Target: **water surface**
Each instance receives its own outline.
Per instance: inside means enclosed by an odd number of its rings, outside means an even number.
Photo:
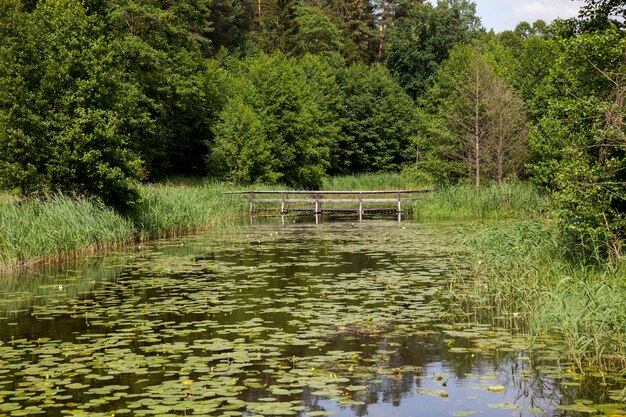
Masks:
[[[619,376],[582,378],[562,356],[563,345],[555,336],[533,339],[484,323],[460,322],[450,317],[445,297],[465,265],[452,238],[453,226],[374,221],[361,223],[299,224],[261,224],[208,232],[204,234],[138,246],[116,253],[84,260],[76,265],[3,280],[0,289],[0,415],[99,416],[170,416],[189,415],[218,416],[322,415],[353,416],[577,416],[626,414],[618,396],[625,384]]]

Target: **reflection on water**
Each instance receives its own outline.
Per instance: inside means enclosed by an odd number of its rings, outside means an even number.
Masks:
[[[0,305],[0,415],[148,415],[250,416],[254,415],[421,416],[504,416],[623,415],[617,395],[625,382],[618,377],[583,378],[561,357],[562,346],[556,338],[534,340],[480,323],[451,323],[438,296],[456,269],[449,227],[375,221],[362,223],[298,224],[260,224],[139,246],[112,255],[91,257],[72,267],[2,280]]]

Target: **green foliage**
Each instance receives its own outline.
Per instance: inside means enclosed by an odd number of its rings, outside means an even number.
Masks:
[[[620,28],[623,28],[626,15],[626,3],[622,0],[585,0],[586,5],[581,8],[579,15],[583,21],[582,26],[583,30],[587,31],[604,30],[614,25]]]
[[[560,53],[560,43],[553,38],[547,38],[539,36],[531,36],[523,41],[520,47],[511,51],[515,59],[515,64],[514,74],[511,81],[521,94],[531,109],[534,110],[534,99],[538,87],[544,83],[555,63],[554,57]],[[540,112],[539,108],[536,113]],[[535,117],[539,117],[537,113]]]
[[[329,16],[317,7],[301,5],[297,9],[297,16],[295,19],[298,29],[295,39],[295,51],[301,54],[306,53],[316,54],[326,52],[339,52],[343,49],[344,45],[343,35],[340,30],[333,22]]]
[[[483,31],[480,20],[476,15],[475,4],[465,0],[438,1],[436,6],[426,3],[417,6],[411,9],[407,16],[400,18],[394,25],[389,34],[386,56],[386,64],[394,76],[408,93],[414,97],[419,97],[434,80],[439,65],[449,57],[449,52],[455,44],[469,42]]]
[[[463,243],[474,259],[472,263],[472,278],[470,292],[460,296],[464,292],[456,291],[452,296],[470,320],[477,319],[476,314],[482,319],[505,320],[509,325],[527,327],[535,334],[543,332],[557,333],[563,336],[568,345],[570,355],[580,367],[590,365],[611,365],[615,353],[624,352],[625,312],[626,289],[625,282],[626,266],[623,261],[605,262],[590,265],[579,258],[572,258],[567,246],[562,245],[559,230],[552,224],[535,221],[514,222],[482,226],[476,231],[464,234]],[[593,254],[598,260],[603,256],[597,251]]]
[[[364,172],[398,169],[415,154],[411,141],[415,133],[415,107],[409,96],[405,94],[383,66],[378,65],[368,66],[358,63],[348,67],[341,81],[341,86],[345,100],[342,117],[344,121],[337,149],[336,164],[333,168],[333,173]]]
[[[244,50],[247,38],[252,28],[257,11],[257,2],[253,0],[213,0],[209,15],[212,31],[208,36],[215,51],[221,48],[226,48],[232,51],[239,51]]]
[[[147,3],[133,0],[107,1],[100,17],[107,26],[106,36],[110,41],[110,48],[125,75],[137,90],[137,98],[147,115],[143,118],[135,118],[128,128],[135,138],[134,148],[142,157],[149,178],[158,178],[175,172],[199,175],[205,174],[204,158],[208,151],[206,147],[207,139],[212,139],[210,126],[214,123],[224,103],[221,97],[223,74],[213,63],[203,60],[212,50],[210,38],[212,31],[209,18],[211,2],[206,0],[189,0],[178,2],[173,6],[166,2]]]
[[[441,188],[426,196],[415,204],[413,208],[414,217],[419,220],[455,221],[470,220],[534,219],[548,211],[550,204],[549,196],[530,183],[513,181],[497,185],[491,185],[478,188],[471,185],[458,185]]]
[[[327,179],[322,186],[323,190],[349,191],[366,190],[402,190],[427,189],[430,185],[429,183],[419,182],[407,171],[401,172],[386,172],[368,173],[338,176],[334,176]]]
[[[363,62],[375,62],[378,43],[378,31],[376,25],[376,17],[372,1],[368,0],[357,1],[351,0],[322,0],[321,2],[324,8],[330,10],[332,14],[336,17],[336,21],[344,34],[345,42],[344,56],[350,61],[359,60]]]
[[[420,117],[420,134],[415,138],[419,151],[418,168],[427,172],[441,183],[451,183],[464,178],[473,177],[477,186],[485,179],[495,179],[501,182],[508,176],[514,176],[520,173],[526,158],[526,116],[523,102],[500,73],[507,74],[511,70],[509,58],[496,39],[490,39],[491,44],[477,46],[460,44],[453,48],[449,58],[439,69],[437,82],[430,90]]]
[[[264,51],[269,54],[279,51],[286,54],[292,53],[296,46],[296,42],[295,37],[298,32],[298,24],[297,19],[299,2],[296,0],[262,0],[261,11],[259,18],[260,31],[256,34]]]
[[[610,30],[587,35],[583,35],[564,41],[563,50],[552,72],[540,99],[547,111],[531,133],[531,143],[537,160],[529,167],[535,179],[540,183],[556,191],[555,204],[562,228],[568,240],[588,254],[591,247],[600,243],[607,253],[620,254],[626,222],[625,175],[626,157],[622,127],[625,115],[623,105],[624,81],[619,74],[623,73],[623,59],[626,43],[621,32]]]
[[[146,51],[157,52],[176,52],[181,50],[194,51],[205,53],[209,51],[210,45],[209,37],[212,31],[209,17],[212,3],[210,0],[187,0],[179,1],[174,4],[159,1],[147,2],[140,0],[112,0],[104,2],[105,19],[110,26],[111,35],[115,35],[122,41],[137,41]]]
[[[30,263],[70,256],[76,253],[128,243],[137,238],[144,239],[169,236],[190,232],[218,224],[233,222],[240,219],[247,212],[248,206],[245,196],[230,196],[223,193],[234,189],[231,185],[215,183],[175,184],[169,183],[160,185],[144,185],[140,187],[141,201],[123,216],[98,202],[93,200],[71,198],[61,195],[54,195],[41,199],[28,199],[20,200],[4,197],[0,202],[0,271],[15,269]]]
[[[249,62],[248,76],[258,92],[261,105],[260,111],[263,116],[263,122],[266,135],[273,143],[273,150],[283,175],[282,182],[288,185],[297,185],[309,188],[319,186],[324,178],[329,159],[329,147],[328,138],[323,136],[320,127],[322,122],[320,109],[312,98],[312,91],[306,80],[306,75],[300,66],[280,54],[271,57],[263,56]]]
[[[81,251],[95,249],[128,242],[134,238],[135,232],[133,224],[112,210],[92,201],[81,199],[72,199],[56,194],[44,200],[13,201],[0,204],[0,228],[3,232],[0,236],[0,270],[15,268],[25,262],[68,255]]]
[[[248,210],[248,204],[245,196],[225,195],[224,192],[233,190],[232,185],[217,183],[206,183],[198,185],[180,185],[165,183],[167,184],[147,185],[141,187],[142,202],[130,215],[136,229],[137,236],[141,239],[158,238],[188,233],[219,224],[223,224],[236,221]]]
[[[0,76],[3,85],[15,85],[2,91],[0,111],[0,187],[20,189],[23,194],[37,194],[60,191],[97,196],[107,203],[122,208],[132,205],[139,199],[135,181],[142,177],[141,162],[130,147],[131,138],[125,129],[133,118],[142,118],[142,110],[134,99],[134,86],[126,82],[105,42],[98,34],[100,29],[98,23],[88,16],[78,2],[71,0],[49,0],[39,3],[31,16],[26,16],[15,7],[6,18],[16,18],[9,27],[20,21],[23,26],[14,29],[30,33],[23,39],[15,39],[3,48]]]
[[[321,136],[327,138],[330,154],[330,173],[339,163],[339,153],[340,139],[342,135],[342,127],[345,123],[345,112],[346,100],[340,84],[345,76],[345,61],[337,54],[329,54],[322,56],[318,55],[306,54],[299,61],[311,92],[311,99],[317,106],[319,113],[318,127]]]
[[[415,154],[410,145],[415,128],[413,117],[415,109],[413,102],[394,81],[384,67],[356,64],[346,67],[343,60],[334,53],[323,57],[308,54],[299,59],[289,58],[281,54],[248,59],[232,70],[238,76],[232,79],[232,97],[224,109],[215,128],[216,142],[209,159],[212,172],[243,184],[264,181],[272,183],[279,181],[287,185],[318,188],[328,173],[343,173],[398,169]]]
[[[235,97],[224,107],[222,119],[214,128],[217,141],[209,163],[218,165],[211,168],[217,173],[224,172],[227,179],[237,184],[248,184],[257,182],[276,183],[282,174],[272,171],[278,168],[277,163],[272,154],[273,150],[255,110],[243,102],[240,97]]]
[[[322,113],[314,98],[304,72],[296,60],[291,60],[279,53],[272,56],[261,55],[247,60],[241,69],[240,80],[235,82],[240,86],[221,114],[219,124],[215,127],[216,145],[210,160],[223,160],[230,178],[246,183],[264,180],[272,182],[281,181],[286,184],[310,188],[319,187],[325,175],[329,159],[329,138],[324,135]],[[240,109],[236,114],[232,109]]]

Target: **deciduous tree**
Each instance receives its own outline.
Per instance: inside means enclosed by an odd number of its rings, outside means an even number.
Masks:
[[[343,95],[345,99],[342,132],[338,146],[338,164],[334,171],[343,173],[399,169],[403,163],[412,159],[415,153],[411,140],[415,132],[415,106],[411,99],[393,79],[387,70],[381,65],[367,66],[358,62],[349,67],[342,82]]]
[[[564,41],[562,51],[540,97],[546,110],[536,127],[531,130],[531,144],[536,158],[530,169],[536,181],[555,191],[555,206],[564,235],[578,248],[586,251],[598,245],[606,252],[618,255],[623,251],[622,245],[626,236],[626,145],[624,141],[624,84],[626,40],[620,30],[610,29],[606,31],[582,35]]]
[[[230,177],[253,182],[258,180],[247,173],[262,172],[262,177],[273,182],[280,180],[284,184],[309,188],[319,187],[326,175],[330,159],[330,139],[323,128],[322,115],[303,69],[294,58],[289,58],[280,52],[270,56],[262,55],[246,60],[240,74],[239,88],[221,115],[216,134],[217,151],[226,157],[227,167]],[[270,164],[265,168],[247,161],[257,151],[260,160]],[[229,149],[246,150],[238,155]],[[229,114],[233,109],[241,109],[241,113]]]
[[[460,42],[468,42],[483,31],[480,20],[476,15],[475,3],[465,0],[440,0],[435,7],[427,3],[411,8],[407,16],[403,17],[396,22],[388,37],[388,46],[386,54],[386,65],[394,76],[407,92],[414,97],[420,96],[425,90],[427,86],[433,82],[440,64],[449,57],[449,52],[454,45]]]
[[[469,45],[457,45],[453,50],[449,59],[443,64],[438,73],[438,81],[429,92],[430,108],[434,120],[423,122],[420,145],[424,148],[426,159],[420,165],[446,180],[462,177],[473,177],[476,186],[480,186],[484,179],[493,179],[502,182],[507,175],[517,174],[526,161],[527,152],[526,117],[523,102],[507,83],[505,78],[495,71],[496,61],[493,57],[481,51],[478,47]],[[447,173],[441,171],[438,164],[450,167],[451,172]],[[432,136],[424,141],[425,132],[429,132]]]
[[[137,100],[138,95],[135,87],[127,82],[101,33],[99,22],[86,14],[80,2],[73,0],[46,0],[38,3],[32,14],[25,14],[7,0],[3,0],[3,7],[8,7],[8,16],[3,14],[1,27],[6,29],[5,16],[25,26],[16,26],[13,35],[22,33],[25,38],[6,37],[9,41],[1,49],[3,58],[0,62],[0,83],[7,87],[0,95],[0,180],[5,188],[17,187],[25,194],[61,192],[99,197],[105,202],[120,208],[125,208],[138,201],[136,182],[142,175],[141,161],[132,150],[132,136],[127,132],[135,120],[143,118],[144,114]]]

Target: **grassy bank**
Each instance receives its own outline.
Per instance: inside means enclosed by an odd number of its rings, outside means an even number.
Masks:
[[[479,220],[515,219],[529,219],[541,217],[548,212],[550,200],[548,195],[531,184],[519,181],[508,182],[501,185],[494,184],[478,188],[471,184],[465,184],[436,188],[430,184],[421,182],[409,173],[405,172],[371,173],[355,175],[333,177],[326,180],[323,186],[323,190],[343,190],[347,191],[362,190],[424,190],[433,189],[433,192],[419,196],[419,200],[411,206],[414,219],[422,221],[456,221]]]
[[[199,185],[173,184],[166,184],[143,186],[141,190],[143,202],[134,210],[130,217],[136,228],[137,236],[141,239],[157,238],[187,233],[214,225],[235,222],[248,212],[248,205],[246,197],[239,196],[225,195],[224,192],[233,191],[233,186],[217,183],[207,183]]]
[[[532,185],[524,182],[511,182],[500,185],[496,184],[477,188],[473,185],[458,185],[437,189],[416,202],[413,207],[413,217],[418,220],[425,221],[456,221],[477,220],[522,219],[538,218],[547,212],[549,208],[549,197]]]
[[[38,200],[26,201],[8,200],[0,204],[0,264],[0,270],[10,270],[28,264],[39,262],[46,259],[57,258],[80,251],[93,250],[130,241],[135,235],[135,228],[132,221],[121,216],[111,209],[86,200],[75,200],[62,196],[55,196],[43,201]]]
[[[402,172],[380,172],[378,173],[368,173],[331,177],[325,180],[322,187],[323,190],[344,191],[371,190],[398,190],[421,189],[428,189],[432,188],[430,184],[421,183],[412,178],[409,174]]]
[[[587,366],[610,365],[626,368],[626,262],[622,260],[603,261],[599,258],[590,264],[572,258],[561,244],[556,229],[550,224],[538,221],[517,221],[483,226],[471,233],[465,233],[461,239],[471,255],[472,272],[470,280],[462,282],[466,289],[459,290],[458,286],[453,287],[450,296],[456,308],[471,320],[490,318],[495,321],[524,329],[536,334],[543,332],[561,335],[566,342],[571,357],[575,359],[582,370]]]
[[[247,203],[245,197],[224,195],[223,192],[233,188],[222,184],[166,184],[162,185],[146,185],[141,187],[143,202],[125,217],[112,210],[92,201],[81,199],[77,200],[62,196],[54,196],[44,200],[18,200],[14,198],[4,198],[0,202],[0,272],[7,272],[44,261],[58,259],[78,253],[124,244],[139,239],[157,238],[190,232],[214,225],[234,222],[247,212]]]

